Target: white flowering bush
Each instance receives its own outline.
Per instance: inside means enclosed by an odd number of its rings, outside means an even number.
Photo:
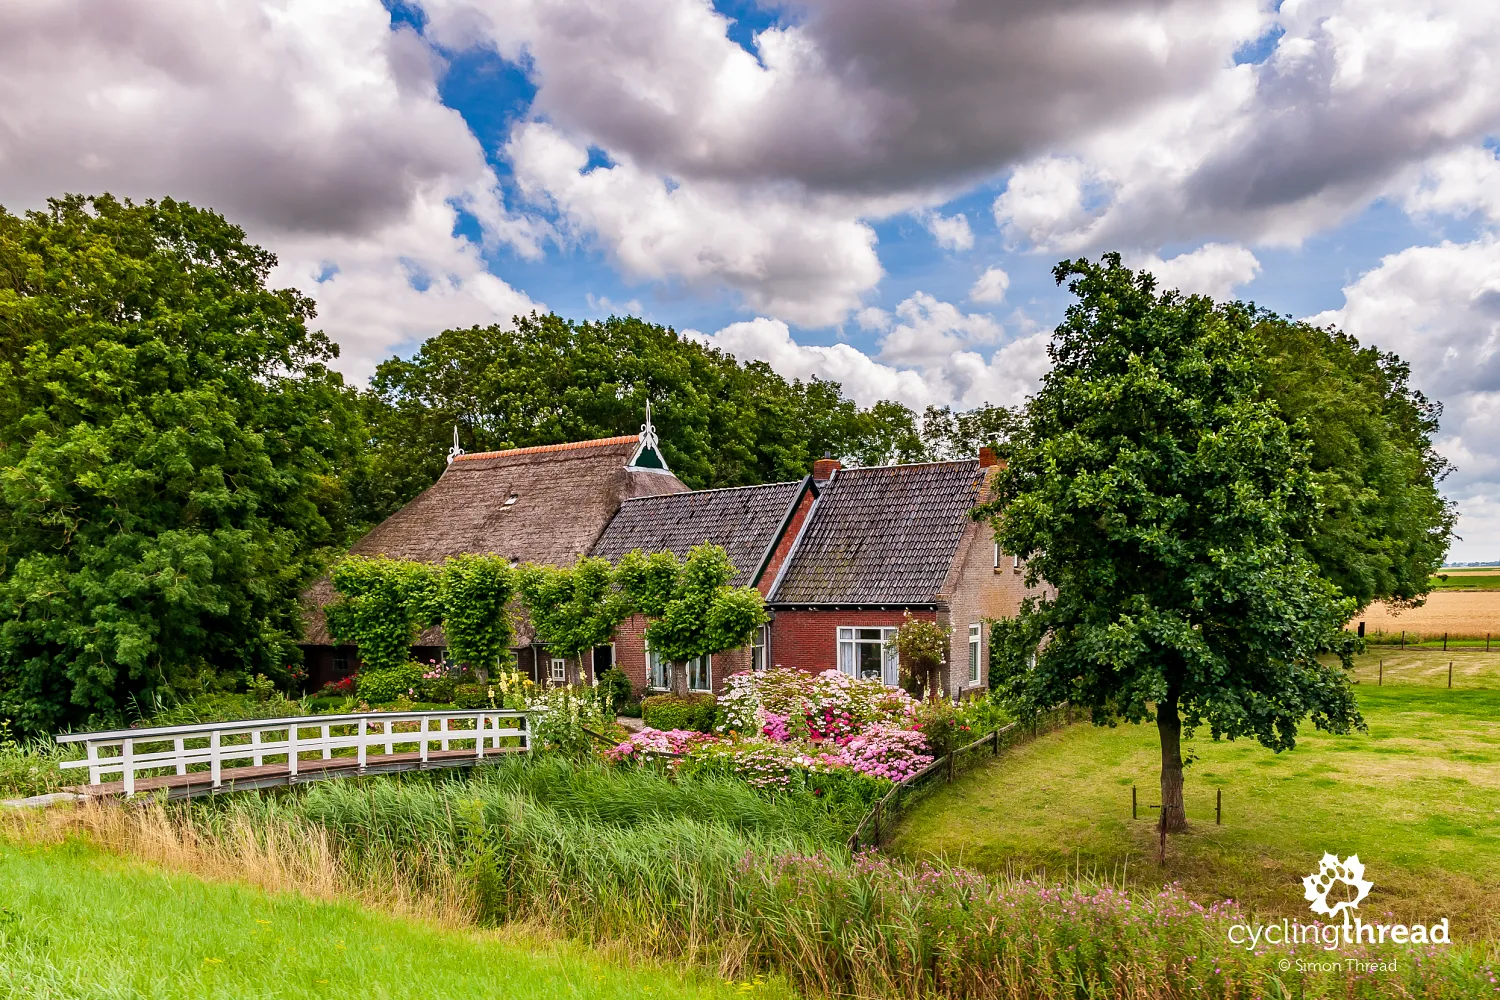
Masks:
[[[833,669],[814,675],[791,669],[780,668],[761,672],[740,672],[727,677],[725,691],[719,698],[720,717],[716,728],[719,733],[758,734],[781,740],[807,739],[817,742],[851,736],[871,724],[908,725],[917,704],[904,690],[888,687],[877,679],[853,678]]]
[[[597,733],[604,733],[613,723],[613,717],[594,688],[567,686],[533,690],[527,703],[519,706],[527,712],[533,745],[540,749],[555,750],[578,756],[588,755],[592,748],[592,738],[584,729],[591,729]],[[507,706],[518,691],[518,687],[504,689]]]

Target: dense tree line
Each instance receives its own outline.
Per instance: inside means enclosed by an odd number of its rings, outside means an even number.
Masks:
[[[432,483],[440,475],[454,426],[470,452],[635,433],[649,397],[668,463],[693,488],[798,479],[824,454],[863,465],[971,456],[985,443],[1009,452],[1024,420],[1022,410],[929,408],[921,415],[894,401],[860,408],[831,380],[786,380],[761,361],[742,361],[663,326],[628,317],[581,323],[550,314],[518,317],[510,324],[438,332],[411,357],[386,360],[366,389],[350,386],[330,367],[339,349],[315,328],[310,298],[265,284],[275,260],[223,217],[170,199],[142,204],[73,195],[20,217],[0,209],[0,714],[28,732],[121,719],[135,702],[246,683],[258,673],[295,687],[300,590],[365,530]],[[1341,335],[1236,305],[1251,323],[1260,392],[1308,443],[1317,501],[1303,545],[1324,576],[1357,601],[1419,599],[1447,547],[1454,517],[1435,486],[1447,468],[1431,449],[1439,408],[1410,387],[1405,363]]]

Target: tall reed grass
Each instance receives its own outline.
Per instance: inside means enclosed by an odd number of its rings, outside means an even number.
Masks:
[[[1245,951],[1227,944],[1227,927],[1244,917],[1232,903],[1203,908],[1170,887],[1158,894],[1131,893],[1083,873],[1061,883],[988,876],[957,868],[903,865],[868,853],[852,856],[840,846],[850,824],[812,797],[766,798],[741,784],[546,760],[513,759],[463,779],[427,776],[319,784],[268,797],[233,797],[194,806],[88,807],[17,819],[34,839],[85,835],[121,851],[210,875],[324,896],[349,895],[392,909],[458,922],[526,925],[625,949],[634,956],[704,963],[729,979],[776,971],[813,996],[1046,998],[1495,996],[1494,947],[1394,951],[1398,972],[1279,971],[1279,959],[1327,961],[1326,952]],[[1378,957],[1342,950],[1338,959]]]

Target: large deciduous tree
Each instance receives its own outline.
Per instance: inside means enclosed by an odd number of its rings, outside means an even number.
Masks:
[[[1046,581],[1056,592],[1027,600],[1017,618],[996,623],[990,680],[1002,698],[1036,710],[1066,701],[1090,709],[1095,724],[1156,721],[1161,749],[1162,831],[1184,829],[1181,736],[1205,725],[1214,738],[1252,737],[1273,750],[1289,749],[1304,718],[1333,733],[1363,726],[1346,673],[1356,640],[1342,628],[1357,604],[1325,577],[1307,548],[1320,508],[1307,437],[1288,422],[1266,391],[1267,360],[1249,308],[1157,292],[1151,275],[1133,273],[1112,253],[1096,264],[1081,260],[1059,264],[1054,276],[1077,296],[1048,348],[1054,364],[1010,440],[1010,463],[1000,476],[991,513],[1002,548],[1027,558],[1028,582]]]
[[[314,304],[296,291],[268,289],[265,279],[276,260],[219,215],[170,200],[140,204],[70,195],[21,218],[0,209],[0,710],[29,732],[118,718],[131,697],[192,688],[204,671],[289,679],[297,653],[298,591],[329,547],[341,545],[339,469],[360,436],[353,396],[325,365],[338,352],[322,334],[307,329]]]

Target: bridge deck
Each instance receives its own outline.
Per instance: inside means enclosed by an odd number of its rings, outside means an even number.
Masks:
[[[190,772],[184,775],[140,776],[134,779],[135,794],[165,792],[168,799],[189,798],[363,775],[472,766],[493,761],[502,755],[527,752],[525,747],[486,748],[483,758],[478,757],[474,749],[452,750],[429,750],[424,762],[419,752],[368,754],[362,769],[354,756],[298,761],[298,775],[291,775],[287,763],[222,768],[221,784],[215,788],[209,770]],[[65,790],[100,798],[125,795],[123,780],[73,786]]]

